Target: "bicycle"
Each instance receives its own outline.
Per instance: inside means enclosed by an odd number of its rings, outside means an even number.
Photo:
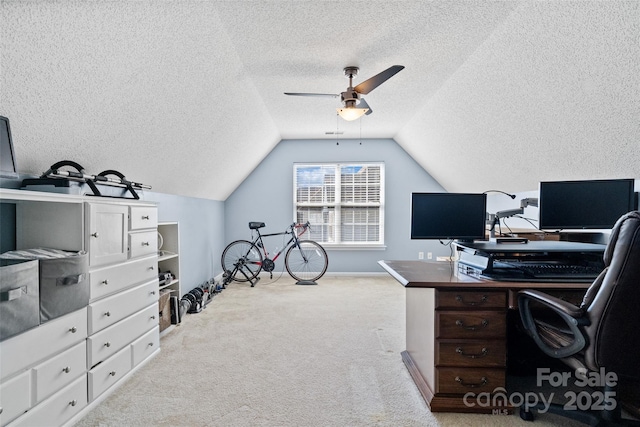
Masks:
[[[260,229],[266,226],[264,222],[249,222],[249,228],[258,234],[252,241],[244,240],[237,240],[227,245],[222,254],[222,266],[224,274],[224,286],[233,280],[240,282],[250,282],[252,288],[259,279],[258,274],[262,271],[269,272],[272,280],[277,258],[286,250],[284,264],[289,275],[300,283],[312,283],[321,278],[327,270],[328,264],[328,257],[323,247],[315,241],[298,239],[311,227],[308,221],[304,224],[293,223],[284,232],[268,234],[261,234]],[[278,235],[291,235],[289,240],[271,259],[263,242],[263,238]]]

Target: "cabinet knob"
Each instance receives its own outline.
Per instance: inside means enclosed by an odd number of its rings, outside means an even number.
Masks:
[[[142,220],[149,220],[149,216],[147,215],[143,215],[142,218]]]
[[[65,373],[69,373],[70,372],[70,368],[68,366],[64,368],[61,370]]]
[[[109,283],[107,279],[106,279],[101,282],[101,283],[105,285],[109,285],[107,284]]]
[[[111,376],[115,376],[116,374],[116,372],[114,371],[112,371],[108,374]]]
[[[75,327],[72,327],[68,330],[72,333],[76,333],[77,332],[77,328],[74,326]]]
[[[73,399],[75,400],[70,401],[69,404],[71,406],[76,406],[77,402],[77,400]]]
[[[153,347],[154,343],[152,342],[151,341],[148,345],[148,346]]]
[[[155,295],[156,293],[156,291],[151,291],[150,293],[151,295]]]
[[[150,266],[148,269],[152,271],[154,270],[154,266]]]
[[[97,238],[99,237],[99,233],[97,232],[95,232],[91,234],[92,237]]]
[[[108,311],[104,313],[105,316],[110,317],[111,314],[110,311]]]
[[[111,343],[109,342],[107,342],[103,345],[106,347],[110,347],[111,345]]]
[[[142,242],[142,246],[149,246],[149,242]]]
[[[154,315],[150,317],[153,321],[154,320],[156,319],[156,316]]]

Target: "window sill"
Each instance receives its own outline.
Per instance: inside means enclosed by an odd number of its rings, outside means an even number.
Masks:
[[[358,251],[362,250],[366,251],[371,250],[377,251],[386,250],[386,245],[382,244],[371,245],[353,244],[352,245],[348,244],[334,244],[318,242],[324,248],[327,250],[358,250]]]

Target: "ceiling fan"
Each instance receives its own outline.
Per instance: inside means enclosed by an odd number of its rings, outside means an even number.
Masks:
[[[346,91],[337,94],[315,93],[297,93],[285,92],[285,95],[298,96],[325,97],[340,97],[345,107],[337,109],[339,115],[344,119],[349,121],[358,119],[365,114],[371,114],[372,110],[361,95],[366,95],[404,68],[404,66],[398,65],[394,65],[354,87],[353,86],[353,78],[358,74],[359,68],[355,66],[349,66],[344,68],[344,74],[349,80],[349,86]]]

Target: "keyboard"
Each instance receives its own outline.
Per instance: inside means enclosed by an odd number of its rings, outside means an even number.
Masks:
[[[538,279],[594,279],[599,275],[602,270],[593,266],[578,265],[550,262],[548,263],[522,263],[516,264],[516,268],[524,272],[526,276]]]

